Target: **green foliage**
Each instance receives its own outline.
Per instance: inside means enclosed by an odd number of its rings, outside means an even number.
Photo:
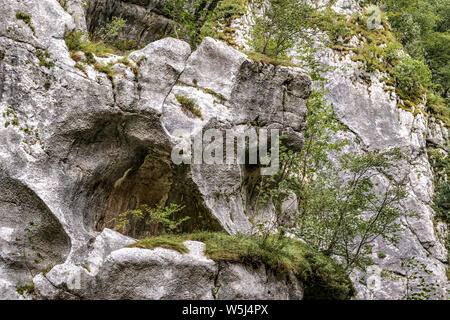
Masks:
[[[395,245],[398,231],[402,230],[397,220],[403,213],[400,209],[400,202],[405,196],[405,179],[394,179],[392,172],[396,171],[404,157],[398,148],[383,152],[343,153],[343,147],[348,143],[345,139],[337,140],[332,136],[337,132],[345,129],[336,119],[333,106],[326,103],[324,87],[326,83],[318,71],[327,67],[313,60],[309,67],[310,74],[314,76],[318,90],[313,90],[307,104],[308,110],[306,127],[304,131],[305,141],[301,152],[294,152],[282,146],[280,150],[280,169],[277,175],[262,178],[259,187],[258,200],[262,206],[271,201],[278,210],[279,222],[282,215],[281,204],[294,193],[297,201],[295,226],[286,226],[289,231],[305,241],[313,248],[329,256],[338,256],[344,268],[348,273],[355,267],[363,268],[372,262],[369,258],[373,242],[380,237]],[[305,58],[305,64],[312,59]]]
[[[427,111],[435,117],[440,120],[448,127],[450,127],[450,108],[448,103],[448,99],[443,98],[439,95],[435,94],[432,90],[428,90],[427,95]]]
[[[180,225],[191,218],[185,217],[178,219],[173,218],[174,214],[184,209],[184,206],[171,203],[170,205],[164,208],[160,206],[151,209],[148,205],[143,205],[141,209],[129,210],[119,215],[115,228],[125,234],[129,231],[134,235],[136,232],[136,224],[141,223],[145,225],[145,231],[148,236],[155,236],[163,233],[176,231]],[[131,221],[134,221],[133,225],[131,225]]]
[[[178,235],[166,235],[162,236],[154,237],[140,240],[136,243],[128,246],[130,247],[134,247],[146,249],[152,249],[160,247],[177,251],[181,253],[187,253],[190,251],[184,246],[183,242],[186,240]]]
[[[257,62],[260,62],[264,64],[287,66],[295,67],[297,66],[288,59],[289,58],[278,58],[270,56],[267,55],[262,53],[249,51],[243,51],[248,57],[248,58]]]
[[[87,39],[87,37],[84,32],[80,31],[73,31],[65,34],[65,41],[68,48],[71,52],[82,51],[87,55],[91,55],[93,54],[99,57],[107,57],[115,52],[114,49],[105,45],[101,42],[93,42]]]
[[[282,245],[280,245],[277,235],[273,235],[264,241],[259,236],[229,235],[222,233],[210,233],[204,232],[195,234],[170,235],[162,237],[145,239],[130,246],[151,249],[160,246],[178,251],[183,253],[187,252],[187,248],[183,245],[184,241],[189,240],[200,241],[206,243],[205,255],[209,258],[216,261],[240,263],[256,266],[262,264],[281,277],[286,276],[291,273],[301,279],[304,286],[304,299],[349,299],[355,292],[350,280],[342,269],[330,258],[312,249],[305,244],[297,240],[282,237]]]
[[[31,284],[21,285],[17,286],[16,291],[21,295],[28,294],[32,294],[34,292],[35,288],[33,283],[29,283]]]
[[[306,1],[290,0],[272,0],[267,3],[264,1],[253,1],[253,5],[257,6],[263,13],[255,17],[255,21],[251,31],[251,39],[250,43],[255,51],[278,58],[279,55],[285,55],[289,49],[293,47],[299,37],[303,34],[308,22],[308,18],[312,9]]]
[[[200,41],[200,30],[207,16],[208,12],[204,5],[204,1],[200,0],[187,1],[179,0],[168,0],[166,6],[163,8],[163,12],[172,18],[175,23],[172,26],[174,34],[177,38],[187,41],[194,48]]]
[[[38,58],[40,67],[41,66],[43,66],[49,69],[53,67],[54,67],[54,63],[49,52],[47,51],[43,52],[38,49],[37,51],[36,49],[36,54]]]
[[[431,79],[432,77],[431,72],[427,66],[421,61],[413,59],[409,55],[404,55],[399,58],[397,63],[393,71],[393,74],[396,82],[396,86],[401,90],[407,93],[412,96],[420,96],[424,94],[427,89],[431,87]]]
[[[380,253],[377,253],[377,255],[379,259],[383,259],[386,258],[386,254],[382,252],[378,252]]]
[[[429,150],[428,154],[430,163],[433,169],[435,178],[434,182],[435,186],[435,194],[433,200],[433,208],[435,211],[438,219],[450,225],[450,187],[449,183],[450,179],[450,157],[438,149]]]
[[[195,101],[192,99],[182,96],[175,94],[175,96],[178,102],[180,103],[183,110],[188,111],[194,115],[202,119],[203,121],[203,117],[201,111],[196,105]]]
[[[24,13],[20,11],[19,10],[16,14],[16,18],[25,22],[29,27],[32,31],[34,35],[35,34],[35,30],[33,25],[31,21],[31,15]]]
[[[105,26],[101,27],[96,34],[96,36],[100,38],[101,40],[105,42],[110,43],[117,39],[119,35],[123,30],[126,26],[127,21],[126,20],[119,17],[113,16],[115,17],[112,17],[111,21],[105,24]]]
[[[406,283],[406,289],[404,299],[409,300],[427,300],[436,296],[437,294],[438,285],[432,282],[426,281],[426,275],[432,274],[433,272],[427,268],[427,265],[421,262],[414,256],[402,262],[401,266],[405,273]]]
[[[23,230],[24,234],[23,234],[22,238],[16,237],[15,242],[21,255],[22,261],[33,279],[34,276],[31,266],[32,262],[37,265],[44,261],[44,258],[35,245],[35,230],[39,226],[32,221],[30,221],[27,226]]]
[[[432,76],[433,84],[430,93],[443,98],[441,100],[433,99],[433,107],[430,109],[442,120],[449,126],[449,109],[448,96],[450,88],[450,66],[448,62],[450,59],[450,30],[449,26],[450,16],[450,0],[373,0],[365,2],[375,3],[381,6],[386,13],[390,23],[396,35],[408,54],[418,61],[425,60],[425,64],[430,68]]]
[[[438,184],[435,189],[434,202],[434,208],[439,218],[448,224],[450,224],[450,185],[447,183],[441,183],[443,184]]]
[[[244,15],[248,10],[248,0],[223,0],[218,3],[216,7],[208,16],[200,31],[200,40],[206,36],[225,41],[228,44],[232,46],[237,46],[233,39],[233,36],[236,30],[231,27],[232,21]]]
[[[299,199],[297,219],[297,225],[292,231],[312,246],[328,255],[342,258],[344,268],[350,272],[352,268],[357,267],[363,268],[372,262],[367,258],[371,251],[371,245],[377,238],[381,237],[394,245],[398,239],[396,233],[402,230],[400,226],[396,221],[402,214],[399,206],[400,202],[405,196],[404,181],[397,182],[387,171],[394,169],[397,162],[401,157],[397,150],[379,153],[371,152],[360,155],[349,153],[342,155],[339,160],[341,168],[338,172],[331,169],[328,165],[315,171],[315,178],[309,175],[303,176],[304,165],[303,160],[294,157],[291,161],[295,173],[300,175],[300,179],[296,177],[289,181],[288,190],[293,190]],[[388,179],[387,186],[378,186],[376,180]]]
[[[95,63],[94,66],[95,69],[99,72],[106,74],[109,80],[113,81],[113,78],[115,74],[113,70],[112,69],[112,64],[107,64]]]

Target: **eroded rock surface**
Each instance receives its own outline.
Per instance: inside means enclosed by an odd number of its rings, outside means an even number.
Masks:
[[[126,248],[115,250],[106,255],[108,251],[104,244],[111,243],[124,245],[134,241],[116,234],[112,231],[106,229],[96,240],[101,242],[96,246],[96,257],[104,256],[101,267],[92,269],[86,265],[82,266],[66,264],[57,266],[45,275],[40,275],[35,278],[35,298],[46,299],[195,299],[303,299],[303,290],[301,284],[295,277],[282,280],[278,279],[269,271],[262,266],[255,269],[244,265],[228,263],[218,263],[205,257],[203,253],[205,246],[202,242],[186,241],[185,245],[189,250],[189,254],[184,254],[171,250],[160,248],[152,250],[136,248]]]
[[[3,55],[0,64],[0,114],[4,122],[0,127],[0,172],[2,192],[0,199],[0,227],[6,243],[1,249],[1,256],[14,261],[7,248],[14,245],[12,240],[32,219],[40,226],[35,237],[42,247],[45,264],[35,268],[36,273],[57,264],[50,272],[36,276],[34,281],[42,297],[78,298],[95,294],[89,291],[83,292],[65,290],[61,297],[57,288],[65,288],[72,275],[79,274],[87,279],[102,265],[102,271],[96,279],[96,286],[109,281],[126,281],[114,273],[114,266],[124,264],[132,269],[165,257],[182,262],[186,258],[169,251],[144,252],[138,249],[119,249],[116,243],[129,244],[126,240],[99,245],[104,237],[97,234],[105,228],[112,228],[119,213],[146,204],[151,206],[178,203],[187,206],[181,214],[191,217],[184,230],[225,230],[231,233],[248,232],[253,227],[248,218],[252,216],[251,181],[247,181],[249,169],[240,165],[205,167],[184,165],[176,166],[171,160],[171,150],[178,141],[172,130],[185,129],[192,136],[206,128],[242,130],[249,125],[286,128],[293,146],[299,148],[303,140],[302,132],[311,82],[302,71],[292,68],[267,66],[253,62],[241,53],[207,37],[193,54],[188,44],[179,40],[167,38],[151,43],[141,50],[133,52],[127,57],[132,68],[117,62],[123,57],[96,58],[100,64],[113,63],[114,76],[99,72],[91,65],[85,64],[84,71],[76,66],[65,44],[64,35],[75,28],[84,29],[82,16],[85,12],[78,1],[67,1],[65,8],[56,0],[31,1],[1,0],[0,49]],[[11,264],[2,262],[0,266],[1,292],[3,298],[17,298],[16,285],[30,283],[31,277],[20,266],[19,271],[11,271]],[[244,297],[239,282],[250,276],[256,287],[255,297],[272,297],[272,293],[266,293],[264,272],[244,269],[235,274],[235,284],[222,297]],[[174,94],[194,99],[203,116],[202,120],[183,109]],[[135,298],[154,297],[169,298],[176,290],[168,288],[167,293],[160,295],[145,291],[123,292],[121,297]],[[31,15],[30,25],[15,17],[18,11]],[[145,236],[145,229],[128,230],[128,235],[138,237]],[[275,297],[288,297],[288,289],[284,288]],[[195,296],[211,298],[210,289]],[[224,75],[217,74],[216,66],[223,66]],[[120,297],[118,292],[108,293],[110,297]],[[192,270],[204,268],[192,263]],[[98,247],[111,246],[100,253]]]

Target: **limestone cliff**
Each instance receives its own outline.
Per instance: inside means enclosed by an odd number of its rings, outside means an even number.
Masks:
[[[283,129],[292,148],[301,148],[306,117],[306,101],[314,85],[304,70],[295,67],[275,66],[253,61],[245,54],[223,42],[208,37],[194,50],[184,41],[164,37],[173,22],[161,9],[165,1],[137,0],[115,1],[93,0],[88,3],[76,0],[1,0],[0,53],[0,112],[4,123],[0,128],[0,298],[22,299],[15,286],[29,280],[29,266],[23,262],[16,241],[30,222],[37,224],[39,243],[46,258],[44,263],[31,266],[36,298],[175,299],[301,299],[303,295],[301,280],[280,280],[263,268],[252,269],[240,264],[230,264],[220,271],[217,263],[204,257],[202,243],[188,242],[189,255],[165,249],[148,250],[124,247],[135,241],[110,230],[119,213],[143,204],[162,205],[181,202],[186,206],[182,214],[192,217],[182,231],[223,230],[232,234],[250,232],[253,219],[272,218],[274,208],[267,207],[255,217],[252,192],[255,169],[250,166],[174,165],[171,160],[171,150],[179,141],[176,130],[184,129],[191,138],[203,129],[217,128],[243,132],[249,126]],[[443,146],[448,138],[448,129],[438,120],[420,113],[414,114],[397,107],[398,99],[379,74],[365,74],[360,63],[352,60],[350,55],[324,47],[316,54],[320,60],[336,68],[323,75],[329,80],[327,98],[334,106],[339,120],[348,129],[339,134],[352,141],[347,150],[362,152],[399,146],[408,152],[412,160],[402,166],[408,174],[408,196],[403,205],[406,210],[415,211],[419,217],[402,219],[405,230],[397,248],[378,240],[374,252],[374,259],[387,276],[382,278],[381,287],[374,290],[366,286],[370,273],[355,271],[351,276],[357,291],[357,299],[402,299],[406,283],[401,261],[415,255],[434,272],[426,278],[439,286],[437,297],[446,298],[448,260],[444,243],[449,227],[435,221],[431,206],[433,194],[433,173],[426,151],[428,140]],[[93,32],[112,16],[120,15],[129,20],[125,38],[135,40],[142,49],[131,52],[128,56],[94,57],[98,62],[111,67],[108,73],[86,62],[89,58],[80,52],[75,60],[65,43],[65,36],[75,29]],[[244,16],[233,21],[235,45],[245,46],[245,37],[251,16]],[[361,9],[356,1],[336,1],[334,9],[345,15]],[[177,96],[195,100],[201,117],[183,108]],[[17,12],[26,13],[31,19],[17,19]],[[218,281],[223,284],[219,293],[213,294]],[[137,228],[130,237],[139,237],[141,231]],[[218,1],[206,1],[212,10]],[[71,281],[78,281],[76,289],[70,289]],[[386,253],[381,259],[375,252]]]

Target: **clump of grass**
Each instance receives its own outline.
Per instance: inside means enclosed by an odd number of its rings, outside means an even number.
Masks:
[[[44,88],[48,91],[51,87],[51,83],[47,81],[47,82],[44,83]]]
[[[20,11],[19,10],[16,14],[16,18],[25,22],[29,27],[32,31],[34,35],[35,34],[35,30],[33,24],[32,26],[31,17],[32,19],[31,15],[25,13]]]
[[[330,258],[310,248],[305,244],[297,240],[288,238],[279,239],[275,236],[265,239],[259,236],[233,235],[222,233],[201,232],[201,233],[162,236],[141,240],[129,247],[151,249],[162,247],[175,250],[181,253],[185,253],[189,250],[182,243],[187,240],[201,241],[206,244],[205,255],[212,260],[225,262],[240,263],[253,266],[264,265],[278,276],[283,277],[290,273],[294,274],[303,282],[305,299],[349,299],[355,292],[351,282],[343,269]]]
[[[43,52],[39,50],[36,50],[36,54],[38,58],[40,67],[41,66],[43,66],[49,69],[53,67],[54,67],[54,63],[51,59],[51,56],[49,52],[47,51]]]
[[[386,258],[386,254],[382,252],[378,252],[380,253],[377,253],[378,258],[382,259]]]
[[[221,101],[226,101],[226,98],[222,95],[210,89],[204,89],[204,92],[208,94],[212,95],[217,98]]]
[[[139,65],[132,64],[128,59],[128,57],[124,57],[116,62],[116,63],[120,63],[123,64],[131,69],[135,76],[135,79],[134,79],[137,83],[139,75]]]
[[[5,53],[4,52],[0,50],[0,61],[2,61],[5,57]]]
[[[24,295],[25,293],[29,293],[29,294],[33,293],[35,288],[33,283],[29,284],[27,284],[22,286],[18,286],[16,289],[16,290],[19,294]]]
[[[110,64],[104,65],[106,64],[97,63],[93,65],[95,66],[94,67],[98,72],[105,73],[110,80],[113,81],[113,78],[115,74],[113,70],[112,69],[112,65]]]
[[[71,59],[75,61],[76,62],[80,62],[82,59],[83,61],[83,59],[82,55],[78,52],[71,52]]]
[[[80,63],[76,63],[75,66],[75,68],[79,69],[81,71],[86,75],[87,75],[87,71],[85,67],[85,66]]]
[[[171,235],[167,235],[163,237],[156,237],[144,239],[136,243],[129,246],[129,247],[133,247],[147,249],[154,249],[158,247],[174,250],[181,253],[187,253],[190,251],[184,246],[183,242],[186,240],[182,237]]]
[[[203,117],[201,111],[196,105],[195,101],[194,100],[183,96],[177,95],[175,95],[176,98],[179,103],[180,103],[183,110],[191,112],[194,115],[198,117],[203,120]]]
[[[296,65],[290,61],[291,60],[285,59],[277,58],[266,55],[262,53],[250,51],[243,51],[248,57],[250,59],[254,61],[269,65],[292,67],[297,67],[297,65]]]
[[[113,49],[105,45],[101,42],[93,42],[88,39],[84,37],[85,33],[81,31],[75,31],[65,34],[65,41],[68,48],[71,52],[82,51],[87,55],[89,54],[93,54],[99,57],[107,57],[115,53]]]

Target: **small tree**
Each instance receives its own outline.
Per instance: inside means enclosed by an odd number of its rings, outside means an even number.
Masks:
[[[205,0],[194,0],[189,2],[182,0],[168,0],[166,5],[163,9],[163,12],[172,18],[175,23],[172,25],[175,36],[180,39],[180,38],[188,42],[193,48],[197,45],[199,38],[201,28],[207,16],[208,11],[205,5]]]
[[[144,225],[147,236],[155,236],[165,232],[173,232],[184,222],[190,219],[190,217],[184,217],[176,220],[173,216],[175,213],[179,212],[186,207],[171,203],[168,207],[166,207],[158,206],[154,208],[151,208],[147,205],[143,205],[141,209],[129,210],[119,215],[115,229],[125,234],[129,228],[131,219],[135,219],[137,223]],[[134,226],[129,231],[136,237],[136,227]]]
[[[97,34],[102,41],[107,42],[111,42],[117,39],[117,38],[126,26],[127,21],[121,17],[118,17],[114,16],[111,21],[105,24],[97,33]]]
[[[259,12],[256,17],[251,33],[251,43],[255,50],[264,54],[277,57],[281,54],[285,54],[288,49],[292,48],[300,36],[305,30],[309,20],[309,14],[312,10],[306,1],[290,0],[272,0],[268,1],[260,0],[254,0],[253,5]]]

